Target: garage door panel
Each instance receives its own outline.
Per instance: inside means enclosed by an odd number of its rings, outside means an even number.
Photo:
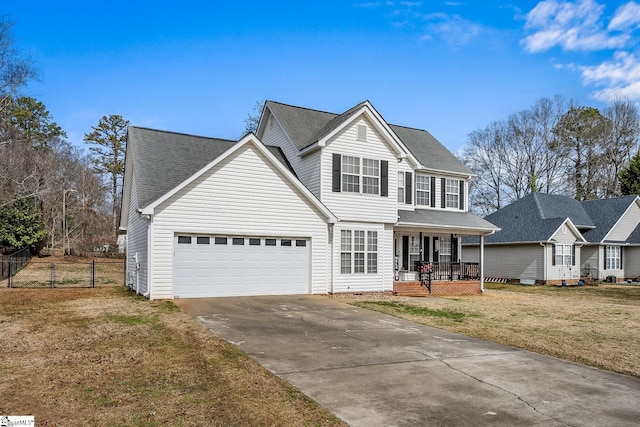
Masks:
[[[176,235],[174,250],[174,296],[183,298],[192,297],[295,294],[309,294],[309,241],[297,239],[301,242],[296,245],[296,239],[282,238],[275,238],[276,246],[267,245],[264,238],[260,239],[260,245],[250,244],[250,238],[237,239],[235,245],[232,237],[226,237],[226,244],[215,244],[215,242],[225,242],[224,238],[209,237],[210,244],[197,244],[197,237],[192,235],[191,244],[180,244]],[[282,239],[291,241],[291,246],[282,246]],[[253,243],[258,242],[253,238]]]

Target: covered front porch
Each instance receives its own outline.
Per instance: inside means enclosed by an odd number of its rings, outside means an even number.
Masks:
[[[481,293],[483,289],[484,236],[494,232],[498,229],[486,221],[468,212],[453,212],[424,209],[413,211],[400,211],[399,220],[394,229],[393,237],[394,247],[394,292],[400,295],[448,295]],[[468,235],[478,235],[480,239],[478,262],[461,262],[461,238]]]

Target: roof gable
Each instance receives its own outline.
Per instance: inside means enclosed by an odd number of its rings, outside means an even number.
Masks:
[[[276,167],[293,186],[302,193],[303,197],[307,198],[321,213],[325,215],[328,221],[332,223],[338,220],[329,209],[325,206],[300,182],[289,168],[279,160],[270,149],[260,142],[254,134],[250,133],[237,142],[204,166],[172,188],[167,191],[147,205],[142,205],[141,213],[148,215],[153,215],[156,207],[180,191],[229,156],[246,145],[251,144],[266,158],[266,160]]]
[[[473,172],[441,143],[428,132],[424,130],[389,124],[385,121],[368,101],[364,101],[342,113],[338,114],[298,107],[267,100],[265,106],[275,117],[282,127],[285,133],[296,147],[300,151],[329,136],[340,128],[357,114],[363,111],[367,111],[384,127],[392,139],[397,139],[403,145],[402,150],[408,152],[419,166],[426,169],[472,176]]]
[[[591,242],[601,242],[605,240],[608,235],[634,202],[638,199],[638,196],[625,196],[623,197],[585,201],[581,203],[597,228],[595,228],[584,233],[585,238]]]

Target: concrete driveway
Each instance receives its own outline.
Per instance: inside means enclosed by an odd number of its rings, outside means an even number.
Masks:
[[[352,426],[470,426],[493,425],[516,426],[636,426],[640,424],[640,380],[448,332],[347,305],[321,296],[279,296],[177,300],[180,306],[213,332],[239,348],[271,371],[299,389]]]

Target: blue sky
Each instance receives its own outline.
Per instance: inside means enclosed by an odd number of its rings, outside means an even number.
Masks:
[[[249,1],[239,2],[203,1],[159,2],[155,1],[61,2],[37,1],[2,1],[0,9],[14,23],[13,32],[17,49],[33,58],[41,78],[27,87],[27,94],[43,102],[74,143],[82,145],[82,138],[102,115],[119,114],[138,126],[230,139],[240,138],[247,117],[257,100],[269,99],[290,104],[339,113],[368,98],[389,123],[427,129],[451,150],[460,150],[470,132],[531,106],[538,98],[560,94],[581,104],[600,108],[617,96],[640,102],[640,4],[633,1],[563,0],[527,1],[339,1],[307,2]]]

